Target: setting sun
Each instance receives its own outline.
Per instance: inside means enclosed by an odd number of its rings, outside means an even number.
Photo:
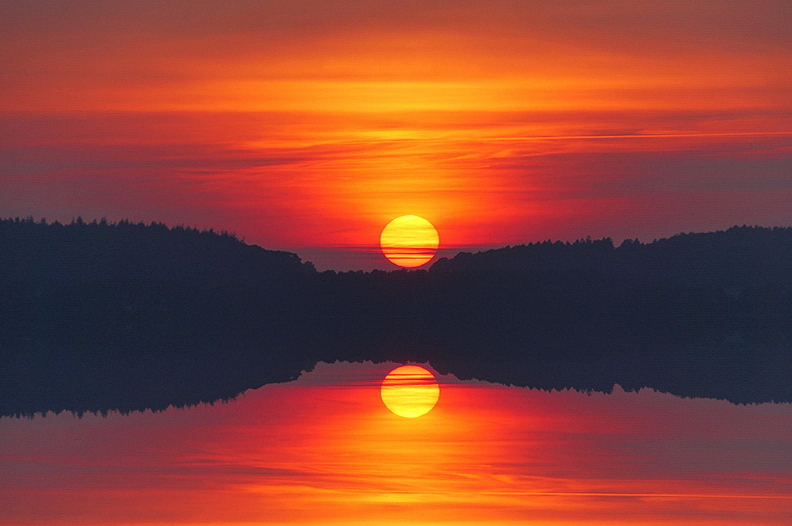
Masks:
[[[381,234],[380,239],[381,250],[388,260],[399,266],[409,268],[420,266],[430,261],[434,256],[439,246],[439,235],[434,226],[427,220],[421,217],[413,215],[407,215],[396,218],[386,225]]]
[[[436,404],[439,398],[440,391],[438,383],[432,373],[420,366],[406,365],[395,369],[388,374],[382,382],[381,391],[381,397],[387,408],[397,415],[408,418],[414,418],[428,413]]]

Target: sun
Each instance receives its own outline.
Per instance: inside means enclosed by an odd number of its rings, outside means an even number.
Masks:
[[[418,267],[430,261],[434,256],[439,246],[439,235],[434,226],[427,220],[421,217],[413,215],[406,215],[394,219],[387,224],[380,235],[380,243],[381,249],[386,258],[396,265],[407,268]]]
[[[408,418],[413,418],[421,416],[429,412],[436,404],[439,398],[440,390],[438,383],[432,373],[422,367],[413,365],[405,365],[392,370],[383,380],[381,388],[381,397],[383,402],[388,409],[397,415]]]

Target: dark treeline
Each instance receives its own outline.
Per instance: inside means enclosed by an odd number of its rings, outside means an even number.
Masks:
[[[792,400],[792,228],[735,227],[723,232],[680,235],[646,244],[629,240],[615,247],[609,239],[537,243],[438,260],[428,271],[319,272],[293,254],[247,245],[230,234],[161,225],[75,221],[67,225],[16,219],[0,221],[0,415],[28,415],[49,410],[94,411],[156,409],[232,398],[241,391],[268,383],[291,380],[321,361],[429,361],[440,373],[523,386],[608,391],[617,383],[626,389],[650,387],[680,395],[722,398],[738,403]]]

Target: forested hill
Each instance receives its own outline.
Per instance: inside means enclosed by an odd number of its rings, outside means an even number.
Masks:
[[[291,380],[320,361],[428,361],[441,373],[523,386],[609,391],[616,382],[626,389],[650,387],[680,395],[722,398],[735,402],[792,401],[792,228],[735,227],[723,232],[684,234],[646,244],[629,240],[615,247],[609,239],[538,243],[440,259],[426,271],[320,272],[294,254],[250,246],[228,234],[144,224],[76,221],[67,225],[20,220],[0,220],[0,415],[29,414],[50,410],[91,411],[157,409],[233,397],[240,392],[270,382]]]
[[[142,286],[154,284],[178,284],[196,286],[219,286],[233,284],[253,285],[294,280],[314,271],[312,263],[302,263],[295,253],[265,250],[260,247],[245,244],[232,235],[181,227],[169,228],[162,224],[153,223],[149,225],[124,221],[114,224],[103,221],[83,222],[80,218],[68,224],[38,222],[20,218],[0,221],[0,286],[15,285],[45,287],[93,286],[127,284]]]
[[[492,285],[544,287],[576,287],[621,286],[629,284],[687,285],[724,287],[731,290],[767,285],[792,286],[792,228],[766,228],[741,226],[718,232],[681,234],[644,244],[637,240],[625,240],[616,248],[609,238],[594,240],[588,239],[570,243],[550,241],[491,250],[475,254],[461,253],[452,259],[442,259],[432,266],[430,273],[465,282],[487,282]]]
[[[253,285],[309,282],[316,274],[311,262],[302,262],[297,254],[248,245],[228,233],[123,221],[116,223],[76,220],[69,224],[39,222],[17,218],[0,220],[0,285],[34,285],[38,287],[63,287],[85,285],[127,285],[179,284],[203,287],[236,284]],[[637,240],[626,240],[616,247],[609,238],[574,242],[548,241],[473,253],[461,253],[451,259],[444,258],[434,263],[428,271],[431,280],[444,284],[450,279],[461,285],[477,284],[495,287],[594,287],[644,283],[665,284],[713,285],[733,290],[764,285],[792,286],[792,228],[767,228],[742,226],[716,232],[682,234],[644,244]],[[361,272],[345,272],[339,282],[359,281],[360,286],[371,280]],[[381,281],[383,272],[375,270],[375,281]],[[396,278],[394,282],[404,282],[405,278]]]

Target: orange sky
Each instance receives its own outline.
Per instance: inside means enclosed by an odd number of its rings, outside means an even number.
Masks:
[[[613,395],[537,391],[441,377],[440,401],[429,414],[412,420],[391,414],[379,400],[380,382],[395,364],[360,364],[322,364],[296,382],[265,386],[227,404],[144,414],[75,417],[68,413],[25,420],[0,418],[0,522],[6,526],[100,524],[107,526],[203,524],[213,525],[272,524],[556,525],[595,526],[666,524],[694,526],[782,526],[792,520],[792,405],[735,406],[723,401],[678,398],[647,390],[628,394],[617,388]]]
[[[132,4],[86,1],[68,5],[54,0],[6,2],[0,10],[0,214],[70,221],[73,217],[144,220],[227,230],[266,248],[288,248],[326,268],[395,268],[374,250],[381,228],[392,218],[410,213],[426,217],[439,228],[445,256],[457,251],[548,239],[572,240],[586,236],[643,239],[749,224],[789,226],[792,220],[792,55],[791,6],[787,0],[596,2],[561,1],[367,2],[270,1],[143,1]]]

